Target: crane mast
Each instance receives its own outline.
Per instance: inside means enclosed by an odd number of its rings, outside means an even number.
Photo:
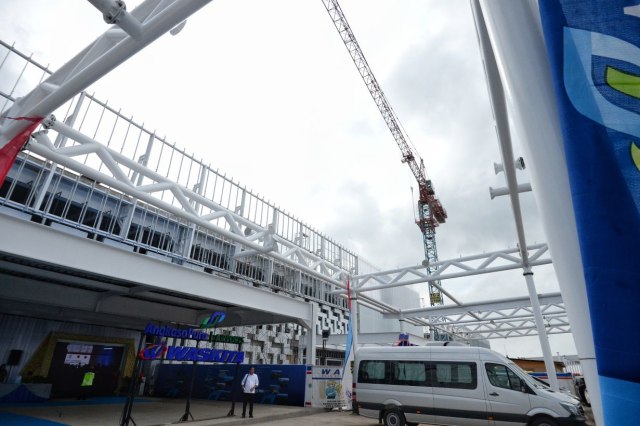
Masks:
[[[414,151],[408,143],[403,130],[396,115],[378,83],[337,1],[333,0],[322,0],[327,11],[372,97],[397,144],[400,149],[402,157],[401,161],[409,166],[418,184],[419,192],[417,224],[422,232],[425,255],[425,265],[429,273],[435,271],[435,267],[431,266],[438,260],[437,247],[435,237],[435,228],[446,221],[447,213],[436,196],[431,181],[427,179],[423,160]],[[431,306],[443,304],[442,294],[439,289],[439,281],[429,282],[429,294]]]

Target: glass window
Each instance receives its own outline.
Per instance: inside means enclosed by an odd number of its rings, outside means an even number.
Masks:
[[[433,386],[442,387],[464,389],[475,389],[477,386],[477,368],[475,363],[471,362],[433,362],[434,370],[432,374],[435,376]]]
[[[386,361],[365,361],[367,360],[361,362],[358,374],[358,381],[361,383],[385,383],[386,371]]]
[[[523,386],[520,377],[505,365],[499,364],[487,363],[485,367],[489,381],[494,386],[513,390],[522,391]]]
[[[398,385],[417,386],[430,386],[430,384],[427,380],[427,371],[425,363],[421,361],[392,361],[393,369],[393,383]]]

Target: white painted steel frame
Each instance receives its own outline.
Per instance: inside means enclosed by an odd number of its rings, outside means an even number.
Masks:
[[[275,205],[266,201],[258,194],[253,193],[205,163],[158,136],[155,131],[150,131],[130,117],[126,117],[117,110],[83,91],[78,97],[68,101],[66,113],[62,107],[56,110],[60,120],[72,127],[77,118],[82,114],[78,130],[84,126],[86,120],[96,122],[95,132],[83,130],[85,134],[95,133],[93,138],[102,142],[108,147],[112,147],[119,142],[120,153],[152,169],[164,171],[171,181],[186,187],[191,187],[200,194],[238,213],[253,222],[266,228],[276,210],[279,218],[276,231],[278,235],[352,273],[359,271],[376,269],[360,258]],[[25,61],[25,70],[29,64],[35,66],[42,74],[41,81],[53,72],[4,42],[0,41],[0,45],[8,50],[7,55],[14,53]],[[102,132],[102,137],[96,136],[103,120],[114,123],[109,133]],[[0,96],[5,97],[5,104],[15,102],[13,90],[9,95],[0,91]],[[65,146],[66,137],[58,135],[53,144],[57,147]],[[127,131],[115,137],[116,141],[112,140],[118,126],[123,123]],[[140,185],[143,177],[132,171],[131,180]],[[140,146],[146,143],[140,139],[145,135],[149,137],[142,155],[137,151]],[[94,113],[92,118],[88,113],[96,103],[99,111],[99,117]],[[51,179],[51,174],[41,191],[42,198]],[[192,169],[199,169],[199,178],[192,173]],[[196,179],[195,186],[190,178]],[[16,83],[22,79],[22,72]],[[171,165],[175,159],[175,168]],[[4,61],[0,66],[1,73]]]
[[[139,200],[159,208],[238,243],[250,253],[239,252],[237,257],[269,253],[272,257],[340,287],[344,287],[342,280],[343,270],[329,262],[304,250],[274,233],[278,218],[274,216],[274,223],[266,229],[257,225],[240,215],[202,196],[197,192],[176,183],[141,164],[105,146],[50,116],[44,123],[45,127],[49,127],[65,137],[77,141],[79,145],[56,148],[44,131],[33,134],[33,141],[29,143],[28,149],[32,152],[97,181],[102,182]],[[79,155],[95,155],[112,175],[111,176],[75,160]],[[179,200],[180,206],[155,198],[154,193],[168,190]],[[134,171],[136,175],[154,183],[150,184],[140,185],[141,179],[131,182],[126,169]],[[215,212],[201,216],[194,206],[200,204]],[[215,225],[209,221],[221,218],[225,220],[231,231]],[[245,236],[243,229],[248,229],[252,231],[249,236]]]
[[[103,145],[50,116],[43,124],[63,136],[79,143],[80,145],[56,148],[49,139],[45,131],[36,132],[28,147],[31,152],[53,161],[89,178],[108,185],[124,193],[234,241],[252,255],[259,254],[266,255],[292,266],[333,285],[338,288],[345,288],[344,280],[349,272],[338,267],[330,262],[307,251],[274,233],[278,217],[276,213],[273,224],[266,229],[257,225],[240,215],[202,196],[197,192],[179,185],[145,166]],[[98,157],[107,170],[111,172],[111,176],[75,160],[75,156],[92,154]],[[400,312],[396,308],[373,298],[362,296],[362,303],[379,312]],[[153,193],[169,189],[180,203],[178,206],[156,198]],[[131,170],[138,176],[155,183],[143,185],[138,184],[145,179],[134,179],[138,182],[132,182],[123,168]],[[215,212],[201,216],[193,206],[199,204],[205,206]],[[230,231],[209,222],[222,217],[230,227]],[[243,228],[252,230],[249,236],[245,235]],[[422,321],[411,321],[413,325],[423,324]],[[239,257],[245,256],[240,250]]]
[[[0,146],[2,146],[28,127],[31,121],[14,119],[20,117],[26,117],[32,119],[41,119],[47,116],[70,99],[145,47],[159,37],[175,27],[212,0],[146,0],[130,13],[125,11],[113,22],[117,24],[123,23],[126,28],[137,27],[135,39],[116,25],[112,27],[23,98],[17,99],[13,106],[6,112],[5,117],[0,123]]]
[[[486,307],[478,307],[472,310],[466,307],[477,305],[473,304],[468,305],[436,307],[428,313],[407,313],[403,310],[393,314],[382,314],[387,318],[398,319],[401,324],[406,321],[413,324],[417,323],[426,326],[445,332],[461,340],[493,339],[511,337],[537,336],[539,332],[535,320],[535,316],[530,306],[529,298],[525,297],[527,306],[520,307],[514,302],[516,306],[502,309],[496,309],[490,306],[492,302],[487,302]],[[545,334],[571,333],[571,327],[568,321],[562,302],[554,303],[543,300],[541,304],[541,312],[543,316]],[[459,308],[465,312],[460,314],[451,314],[449,310]]]
[[[530,298],[526,296],[490,301],[467,303],[461,303],[457,306],[453,305],[402,310],[400,314],[383,314],[383,318],[403,320],[414,319],[421,319],[428,322],[430,326],[447,331],[464,339],[487,339],[538,335],[538,330],[535,326],[535,316],[531,306]],[[570,328],[560,293],[538,295],[544,320],[546,334],[569,333]]]
[[[517,238],[523,265],[524,276],[531,301],[532,310],[544,358],[545,367],[547,371],[549,384],[553,390],[558,391],[559,387],[553,357],[548,339],[545,333],[544,324],[533,278],[533,273],[526,248],[526,239],[522,217],[516,173],[515,162],[511,140],[511,134],[504,90],[491,44],[479,0],[473,0],[471,4],[482,57],[484,65],[489,95],[496,125],[496,129],[502,160],[502,164],[516,227]]]
[[[423,265],[418,265],[366,274],[358,275],[352,277],[353,286],[359,293],[427,282],[435,280],[443,280],[504,271],[523,268],[522,258],[514,254],[520,253],[520,249],[514,248],[467,256],[449,260],[440,260],[432,265],[436,270],[430,274]],[[534,244],[525,248],[530,254],[528,258],[530,266],[537,266],[551,264],[551,259],[548,255],[548,248],[546,244]],[[445,289],[445,294],[453,300],[455,299]],[[344,294],[347,290],[337,290],[335,293]]]
[[[458,306],[453,305],[438,307],[429,307],[413,309],[405,309],[401,312],[404,317],[419,316],[427,316],[433,313],[446,316],[455,315],[465,315],[469,312],[476,312],[482,316],[479,311],[501,311],[511,309],[517,309],[531,306],[529,297],[512,297],[512,298],[475,302],[462,304]],[[558,305],[563,303],[562,298],[560,293],[550,293],[548,294],[539,294],[538,298],[541,304],[548,305]],[[400,316],[393,314],[386,314],[385,317],[392,318]]]

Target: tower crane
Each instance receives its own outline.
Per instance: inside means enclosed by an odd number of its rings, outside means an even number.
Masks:
[[[425,253],[425,260],[423,263],[430,274],[436,269],[432,266],[438,259],[435,235],[435,228],[446,221],[447,214],[441,203],[435,194],[431,180],[427,178],[423,160],[407,142],[404,131],[397,117],[377,81],[339,5],[337,0],[322,0],[325,7],[331,19],[347,49],[355,65],[397,144],[400,149],[402,157],[401,161],[409,166],[417,182],[419,190],[418,209],[418,218],[416,222],[422,233]],[[429,282],[429,296],[431,306],[443,304],[442,294],[439,288],[439,281]]]

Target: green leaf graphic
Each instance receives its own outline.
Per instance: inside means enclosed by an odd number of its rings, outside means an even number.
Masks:
[[[624,72],[610,66],[607,66],[606,73],[606,81],[611,87],[620,92],[636,98],[640,99],[640,76]]]

